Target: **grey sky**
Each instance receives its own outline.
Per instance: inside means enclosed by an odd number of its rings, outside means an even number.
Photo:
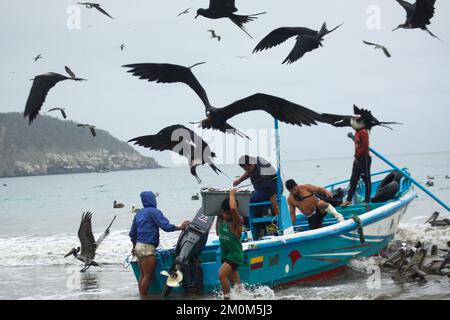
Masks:
[[[254,39],[249,38],[228,20],[194,19],[196,8],[208,6],[209,0],[183,1],[101,1],[102,5],[116,20],[112,20],[94,10],[81,9],[81,30],[70,30],[65,26],[68,18],[67,8],[77,1],[49,0],[32,0],[10,1],[0,0],[0,40],[2,44],[2,58],[0,62],[0,112],[22,112],[31,86],[29,79],[35,75],[50,71],[63,73],[66,64],[79,76],[90,80],[82,83],[62,82],[50,91],[43,110],[58,106],[66,107],[69,118],[82,123],[92,123],[125,141],[136,136],[155,133],[167,125],[199,120],[204,116],[204,108],[197,96],[183,84],[165,85],[149,83],[130,76],[121,65],[144,62],[165,62],[188,65],[205,60],[207,64],[194,68],[194,73],[205,88],[213,105],[220,107],[257,92],[276,95],[321,112],[351,114],[353,103],[371,109],[380,120],[405,122],[393,131],[376,127],[371,134],[372,146],[385,154],[450,150],[450,128],[447,121],[450,116],[450,47],[419,30],[390,31],[405,19],[405,11],[393,0],[320,0],[310,1],[288,0],[236,0],[240,14],[268,12],[246,26]],[[348,129],[338,129],[324,125],[312,128],[302,128],[281,124],[283,157],[287,160],[313,158],[352,156],[352,144],[346,136]],[[318,29],[325,20],[330,28],[344,21],[343,26],[325,38],[324,47],[309,54],[291,66],[280,65],[292,48],[294,41],[290,40],[275,49],[252,55],[253,48],[267,33],[280,26],[303,26]],[[450,1],[438,0],[430,30],[450,43],[450,19],[444,17],[450,10]],[[231,119],[230,123],[240,129],[273,127],[273,120],[264,112],[254,112]],[[367,27],[367,8],[377,4],[381,10],[381,30],[372,30]],[[386,45],[394,56],[389,60],[380,52],[362,44],[362,39]],[[164,164],[169,166],[169,155],[137,149],[144,154],[153,156]],[[220,43],[209,38],[208,29],[214,29],[223,38]],[[175,17],[178,13],[191,6],[190,14]],[[32,58],[42,52],[43,59],[35,63]],[[213,134],[216,140],[222,140],[223,134]],[[122,42],[127,46],[123,52],[118,48]],[[250,56],[246,59],[239,59],[235,56]]]

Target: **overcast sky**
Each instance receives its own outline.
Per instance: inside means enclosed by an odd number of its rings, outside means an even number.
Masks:
[[[91,123],[124,141],[140,135],[155,133],[165,126],[199,120],[204,116],[204,107],[193,91],[183,84],[166,85],[151,83],[133,77],[120,65],[145,62],[166,62],[188,66],[201,61],[208,63],[192,70],[207,91],[212,104],[219,107],[258,92],[276,95],[317,111],[345,114],[351,114],[353,104],[369,108],[379,120],[404,122],[393,131],[382,128],[372,130],[371,145],[381,153],[392,154],[450,150],[450,128],[448,121],[450,114],[450,46],[419,30],[390,31],[405,20],[405,11],[393,0],[317,0],[311,1],[289,0],[236,0],[239,13],[248,14],[264,11],[268,12],[246,26],[253,39],[251,39],[227,19],[211,20],[201,17],[194,19],[196,9],[208,5],[208,0],[134,1],[101,1],[102,6],[116,19],[110,19],[93,9],[81,8],[81,24],[79,29],[67,28],[72,16],[68,10],[76,1],[54,0],[30,0],[10,1],[0,0],[0,41],[2,45],[0,64],[0,112],[23,112],[33,76],[50,71],[64,73],[64,66],[68,65],[79,76],[90,80],[86,82],[62,82],[52,89],[42,110],[58,106],[66,107],[69,118],[80,123]],[[352,156],[353,146],[346,134],[350,129],[337,129],[326,125],[304,128],[281,124],[283,159],[287,160]],[[293,39],[274,49],[251,55],[254,47],[267,33],[280,26],[303,26],[318,30],[325,20],[330,28],[344,22],[341,28],[325,37],[324,47],[307,54],[300,61],[288,66],[280,64],[293,48]],[[438,0],[430,29],[450,44],[450,19],[444,17],[450,12],[450,1]],[[241,130],[273,128],[273,121],[267,113],[253,112],[233,118],[230,123]],[[226,152],[222,149],[223,134],[207,134],[219,158],[241,153],[230,144]],[[388,60],[382,53],[362,44],[362,39],[387,45],[393,57]],[[170,165],[170,155],[139,150],[142,154],[153,156],[165,165]],[[221,43],[209,38],[208,29],[214,29],[222,38]],[[253,139],[251,144],[263,146],[267,139],[262,133],[259,139]],[[177,17],[186,7],[192,7],[191,13]],[[377,23],[377,9],[380,10],[380,28],[373,28]],[[35,63],[33,59],[40,52],[44,58]],[[126,47],[123,53],[119,47],[122,42]],[[242,60],[235,56],[249,56]]]

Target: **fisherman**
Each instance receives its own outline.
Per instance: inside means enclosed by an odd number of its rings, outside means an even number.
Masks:
[[[132,255],[137,257],[140,271],[139,286],[139,292],[142,297],[147,297],[151,282],[153,278],[156,265],[156,249],[159,245],[159,228],[167,232],[171,232],[185,229],[190,221],[184,221],[180,226],[176,226],[170,223],[168,219],[163,215],[161,211],[157,209],[157,204],[155,194],[150,191],[145,191],[140,194],[141,200],[143,205],[143,209],[141,209],[135,214],[129,235],[133,246]]]
[[[351,179],[347,199],[343,201],[342,206],[344,207],[350,205],[357,187],[359,179],[362,178],[365,185],[365,201],[368,205],[370,201],[371,191],[371,176],[370,169],[372,161],[369,152],[369,130],[367,127],[365,114],[362,114],[360,117],[351,119],[351,126],[356,131],[354,140],[355,146],[355,151]]]
[[[295,211],[297,207],[307,218],[311,230],[321,228],[323,225],[323,220],[326,214],[329,213],[335,217],[340,223],[346,219],[339,213],[336,210],[331,204],[319,199],[315,194],[325,196],[329,198],[333,198],[333,193],[324,188],[312,185],[311,184],[299,185],[292,179],[291,179],[286,182],[286,187],[290,194],[288,198],[288,202],[292,223],[294,225],[296,221],[296,216]]]
[[[268,161],[261,157],[251,157],[247,155],[239,157],[239,166],[245,170],[245,173],[239,178],[233,182],[233,186],[235,187],[249,178],[254,188],[253,192],[250,199],[250,203],[257,203],[269,201],[272,203],[272,211],[274,215],[278,215],[279,211],[277,200],[277,175],[276,171]]]
[[[241,242],[241,234],[243,230],[243,225],[244,221],[238,211],[238,203],[236,200],[236,189],[232,188],[230,191],[229,197],[222,202],[221,208],[222,212],[218,217],[216,221],[216,232],[219,237],[221,253],[221,259],[222,265],[219,270],[218,275],[223,291],[224,299],[226,300],[230,299],[230,283],[233,285],[240,284],[240,279],[238,271],[238,266],[243,264],[243,250]]]

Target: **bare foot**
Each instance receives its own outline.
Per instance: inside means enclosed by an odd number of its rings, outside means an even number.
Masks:
[[[352,204],[353,203],[346,200],[341,204],[341,207],[346,207]]]

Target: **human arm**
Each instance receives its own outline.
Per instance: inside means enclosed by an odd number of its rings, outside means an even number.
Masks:
[[[234,181],[233,182],[233,187],[235,187],[241,183],[249,178],[251,174],[251,171],[245,171],[243,175],[239,178]]]
[[[289,208],[291,220],[293,225],[295,224],[296,220],[296,209],[290,198],[289,196],[288,201]]]
[[[129,236],[133,246],[132,249],[131,253],[134,257],[134,250],[136,245],[137,239],[137,227],[136,222],[134,217],[133,221],[129,234]]]
[[[179,226],[174,225],[170,223],[168,219],[158,210],[152,215],[153,219],[158,226],[160,228],[164,231],[167,232],[171,232],[175,231],[184,230],[189,223],[189,221],[185,221]]]
[[[327,197],[332,198],[334,197],[334,194],[330,191],[324,188],[308,184],[303,186],[305,187],[304,188],[310,192],[313,193],[318,193]]]
[[[240,215],[238,211],[236,199],[236,189],[230,189],[229,202],[230,211],[234,228],[236,232],[234,232],[238,237],[242,231],[243,219]]]

